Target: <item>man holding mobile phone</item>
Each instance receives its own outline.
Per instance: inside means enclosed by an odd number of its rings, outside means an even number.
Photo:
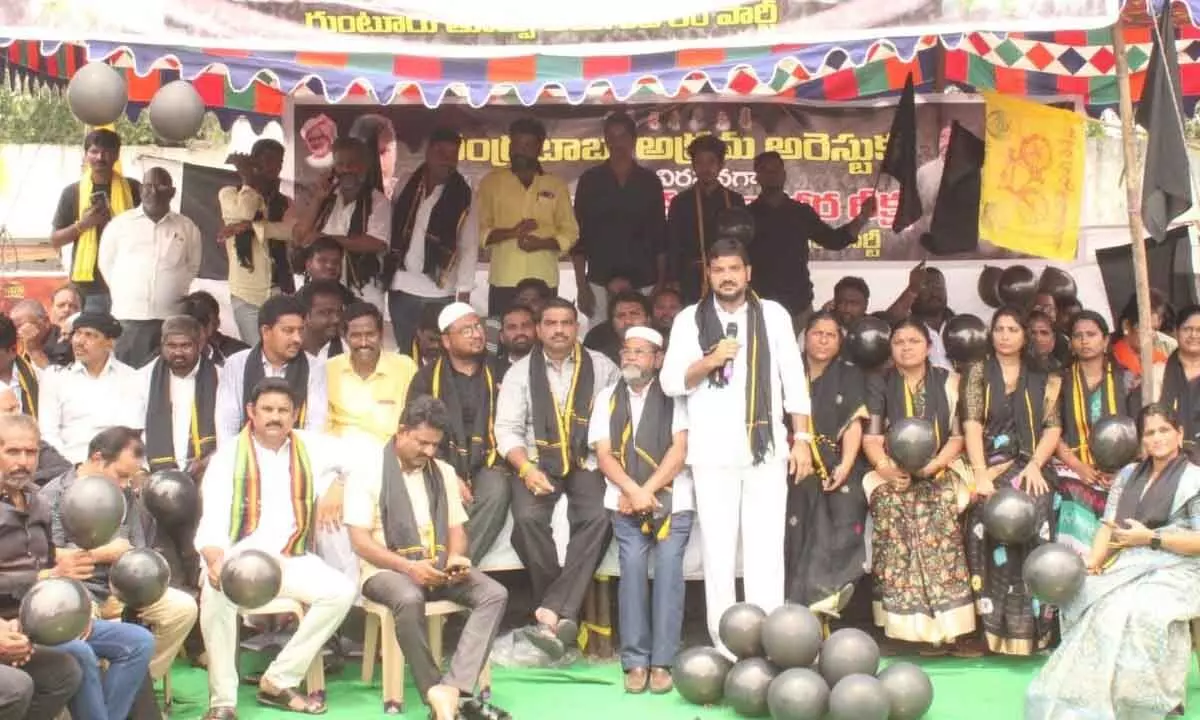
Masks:
[[[503,720],[511,715],[473,695],[507,605],[507,589],[471,565],[464,525],[467,520],[454,468],[436,457],[450,422],[445,403],[425,394],[407,402],[391,443],[360,455],[366,459],[348,481],[343,514],[354,550],[362,560],[363,596],[389,608],[394,617],[396,637],[422,697],[435,720]],[[446,674],[441,673],[426,636],[425,602],[446,599],[471,609]]]

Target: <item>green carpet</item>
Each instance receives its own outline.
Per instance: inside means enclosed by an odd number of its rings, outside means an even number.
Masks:
[[[626,695],[622,692],[620,669],[616,663],[590,664],[580,663],[566,671],[494,669],[493,701],[513,714],[515,720],[732,720],[737,717],[730,709],[704,708],[689,705],[677,696]],[[992,657],[975,661],[951,658],[913,659],[929,672],[935,687],[935,703],[925,720],[1020,720],[1023,715],[1023,698],[1026,686],[1042,660]],[[373,686],[360,683],[358,665],[348,667],[340,677],[330,678],[328,697],[329,711],[325,717],[343,720],[383,716],[378,665]],[[198,720],[207,706],[206,672],[180,664],[174,670],[172,720]],[[239,719],[257,720],[299,716],[257,706],[254,701],[255,688],[243,686],[240,696]],[[401,717],[422,718],[428,717],[410,681],[405,693],[406,711]],[[1200,678],[1194,671],[1189,683],[1189,717],[1200,718]]]

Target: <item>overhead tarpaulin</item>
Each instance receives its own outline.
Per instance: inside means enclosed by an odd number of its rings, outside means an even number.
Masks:
[[[123,11],[88,0],[10,0],[0,4],[0,36],[24,39],[76,41],[81,39],[172,47],[216,47],[245,50],[315,53],[389,53],[415,65],[429,58],[515,57],[530,53],[607,58],[686,50],[699,52],[783,44],[822,43],[881,38],[964,33],[985,30],[1018,31],[1088,30],[1112,25],[1118,16],[1122,0],[857,0],[610,0],[598,3],[548,3],[543,0],[227,0],[141,0],[134,11]]]

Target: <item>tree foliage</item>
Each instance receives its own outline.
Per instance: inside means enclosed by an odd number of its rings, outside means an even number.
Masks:
[[[0,81],[0,143],[20,144],[74,145],[81,143],[86,132],[85,126],[72,115],[64,91],[50,88],[14,88]],[[150,126],[148,113],[143,112],[136,123],[123,116],[115,124],[124,145],[159,145]],[[212,113],[208,113],[198,137],[200,141],[219,143],[227,142],[227,136]]]

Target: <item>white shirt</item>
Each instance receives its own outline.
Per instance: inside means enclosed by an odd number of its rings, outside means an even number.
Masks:
[[[298,527],[291,496],[290,439],[277,451],[271,451],[251,439],[261,479],[260,513],[257,529],[238,543],[238,549],[252,548],[275,554],[281,553]],[[195,536],[195,549],[213,547],[228,550],[231,546],[231,509],[234,503],[233,480],[236,464],[237,442],[230,442],[223,445],[215,452],[205,473],[201,518]],[[339,460],[339,445],[333,438],[298,430],[297,434],[305,447],[312,471],[314,501],[325,493],[334,479],[347,473]],[[310,532],[316,532],[315,509]]]
[[[191,441],[190,434],[193,407],[195,403],[195,393],[196,379],[200,365],[198,361],[191,371],[183,377],[179,377],[168,369],[168,391],[171,404],[172,440],[177,467],[182,470],[187,468]],[[148,407],[153,370],[158,361],[150,362],[138,371],[142,382],[142,407],[141,416],[145,418]]]
[[[942,336],[944,324],[940,327],[925,325],[930,334],[929,361],[932,365],[952,370],[953,367],[947,356],[944,342]]]
[[[140,429],[144,427],[144,388],[139,372],[110,356],[99,375],[94,378],[78,360],[65,368],[43,374],[39,387],[39,426],[43,440],[53,446],[69,461],[76,464],[86,460],[88,443],[101,431],[117,425]]]
[[[218,441],[218,446],[223,446],[243,428],[243,386],[245,366],[252,348],[233,354],[219,370],[218,387],[215,408],[215,422]],[[324,429],[327,412],[326,374],[323,362],[306,352],[309,367],[307,390],[307,406],[305,420],[302,429],[317,431]],[[286,367],[274,368],[263,355],[264,377],[286,378]]]
[[[705,355],[699,344],[695,304],[684,308],[674,321],[660,378],[664,392],[669,396],[686,399],[689,424],[688,464],[727,467],[744,467],[753,464],[746,423],[746,384],[749,374],[747,313],[748,305],[744,304],[733,313],[727,313],[717,305],[716,314],[721,329],[733,321],[738,327],[737,337],[741,347],[734,361],[731,380],[723,387],[714,387],[706,378],[691,390],[686,388],[685,376],[689,366]],[[790,317],[785,309],[774,301],[761,300],[762,316],[770,349],[771,379],[771,402],[770,415],[773,434],[773,447],[763,462],[785,458],[788,454],[787,433],[784,422],[785,414],[810,415],[810,400],[803,362]]]
[[[429,195],[423,199],[419,205],[414,219],[411,240],[404,261],[404,268],[398,269],[393,277],[390,290],[424,298],[445,298],[457,293],[469,293],[474,289],[477,263],[480,244],[478,238],[478,220],[476,206],[472,205],[464,222],[460,225],[453,287],[443,288],[422,271],[425,259],[425,240],[431,214],[442,194],[444,185],[437,185]]]
[[[363,233],[386,244],[390,238],[392,207],[390,201],[382,192],[373,191],[371,211]],[[322,229],[323,234],[334,236],[346,236],[349,232],[354,214],[355,200],[344,201],[341,193],[336,193],[332,209]]]
[[[616,386],[612,385],[606,388],[597,396],[589,422],[588,443],[594,449],[601,440],[611,440],[610,429],[611,415],[609,409],[610,402]],[[687,511],[694,509],[692,478],[689,469],[685,466],[672,482],[671,507],[672,513]],[[629,393],[632,431],[636,438],[645,402],[647,386],[641,393],[635,393],[631,387]],[[679,399],[674,402],[671,431],[675,434],[688,431],[688,419],[685,400]],[[603,507],[613,511],[617,510],[621,491],[617,485],[606,478],[606,489]]]
[[[125,212],[112,219],[104,229],[98,253],[98,265],[105,278],[110,278],[109,289],[112,299],[111,315],[122,320],[142,320],[163,319],[178,312],[179,300],[189,292],[190,285],[198,273],[201,260],[201,241],[199,229],[190,218],[170,211],[156,223],[139,207]]]

